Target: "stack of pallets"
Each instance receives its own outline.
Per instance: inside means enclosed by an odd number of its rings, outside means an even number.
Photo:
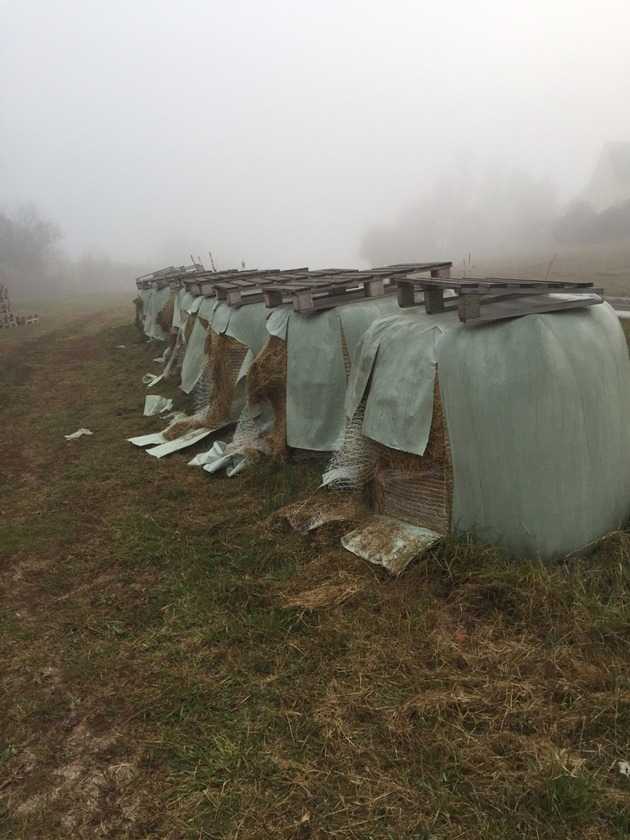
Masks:
[[[0,328],[8,328],[17,326],[17,320],[14,314],[12,313],[8,294],[8,290],[4,285],[0,284]]]

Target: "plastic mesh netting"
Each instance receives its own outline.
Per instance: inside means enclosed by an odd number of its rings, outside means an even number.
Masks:
[[[351,419],[346,420],[342,447],[331,457],[323,477],[323,483],[335,490],[355,490],[363,488],[373,479],[377,461],[377,452],[376,445],[364,435],[362,430],[366,403],[364,399]]]
[[[451,527],[453,484],[450,448],[438,383],[436,378],[431,432],[425,453],[421,456],[396,450],[375,442],[365,436],[362,431],[365,408],[365,399],[351,420],[347,421],[342,448],[333,455],[323,476],[323,483],[336,490],[358,490],[369,486],[373,505],[376,511],[446,534]]]

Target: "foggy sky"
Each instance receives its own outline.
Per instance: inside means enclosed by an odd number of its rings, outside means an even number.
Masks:
[[[513,168],[550,181],[563,201],[584,187],[604,142],[630,139],[630,52],[628,48],[630,8],[627,0],[451,0],[429,2],[317,0],[193,2],[184,0],[0,0],[0,208],[31,200],[64,229],[66,250],[76,255],[88,250],[151,263],[182,261],[191,251],[205,259],[210,246],[222,268],[244,258],[249,266],[357,265],[362,235],[371,225],[391,223],[405,206],[432,190],[439,177],[466,166]]]

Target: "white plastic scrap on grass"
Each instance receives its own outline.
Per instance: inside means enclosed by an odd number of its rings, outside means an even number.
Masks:
[[[144,416],[155,416],[171,410],[173,404],[173,400],[157,395],[150,395],[145,397],[144,412]]]
[[[154,375],[149,373],[144,375],[142,379],[143,384],[150,388],[153,387],[160,382],[163,378],[163,374],[158,375]]]
[[[413,559],[423,555],[429,548],[442,538],[442,534],[386,516],[375,515],[365,524],[345,535],[341,539],[342,546],[357,556],[374,564],[382,566],[393,575],[400,575]]]
[[[173,440],[165,441],[156,446],[147,450],[148,454],[156,458],[161,458],[172,453],[188,447],[200,441],[212,433],[215,429],[194,429]]]
[[[226,452],[227,445],[221,441],[215,441],[210,449],[204,453],[200,453],[188,462],[190,466],[201,466],[208,474],[213,474],[225,469],[227,477],[231,477],[241,472],[249,463],[247,457],[238,453]]]
[[[80,428],[75,432],[64,436],[66,440],[73,440],[78,438],[84,435],[93,435],[92,431],[86,428]]]
[[[153,359],[154,362],[162,364],[165,363],[169,356],[170,352],[170,346],[166,346],[164,350],[162,355]]]
[[[617,762],[619,773],[627,777],[630,777],[630,763],[624,760],[621,760]]]

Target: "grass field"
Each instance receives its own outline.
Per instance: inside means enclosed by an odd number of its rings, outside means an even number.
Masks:
[[[235,479],[212,478],[185,465],[189,455],[156,461],[125,442],[127,436],[159,429],[159,421],[142,417],[143,376],[156,349],[142,343],[132,325],[132,305],[111,301],[52,315],[32,332],[14,330],[0,345],[0,838],[356,838],[619,839],[630,836],[630,780],[617,765],[630,757],[630,533],[613,533],[593,556],[569,566],[507,561],[493,548],[450,541],[393,581],[341,550],[333,534],[310,540],[278,528],[272,511],[317,486],[317,471],[299,464],[274,464]],[[67,442],[62,435],[87,426],[95,435]]]

